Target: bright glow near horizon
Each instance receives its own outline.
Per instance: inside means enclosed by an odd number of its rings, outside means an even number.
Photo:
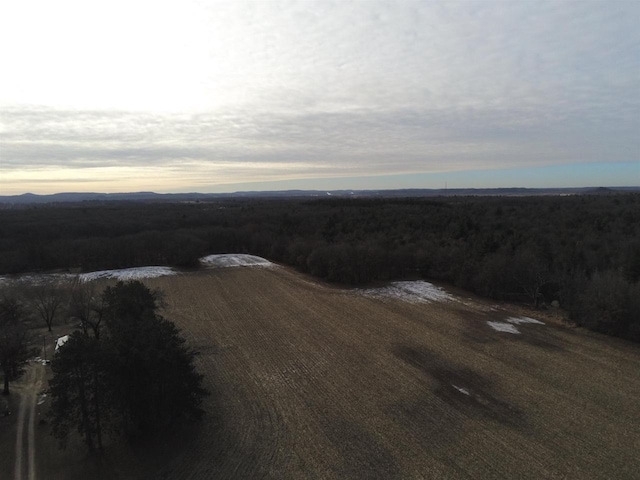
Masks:
[[[462,186],[558,186],[557,166],[564,166],[563,185],[640,185],[640,63],[639,2],[425,2],[231,1],[227,2],[179,1],[51,2],[28,0],[2,3],[0,11],[0,195],[64,191],[226,191],[239,188],[331,188],[331,179],[344,188],[345,179],[354,179],[354,188],[442,187],[442,174],[460,180]],[[596,175],[588,164],[609,166],[609,176]],[[480,179],[482,170],[496,172],[493,180]],[[534,168],[549,175],[530,175]]]

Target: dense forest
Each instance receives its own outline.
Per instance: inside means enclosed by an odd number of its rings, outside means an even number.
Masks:
[[[198,258],[206,254],[235,252],[259,255],[331,282],[356,285],[417,276],[444,281],[491,298],[528,303],[539,308],[557,300],[576,323],[600,332],[640,341],[640,194],[518,197],[361,198],[226,200],[174,203],[113,202],[34,206],[0,211],[0,273],[60,270],[82,271],[150,265],[196,267]]]

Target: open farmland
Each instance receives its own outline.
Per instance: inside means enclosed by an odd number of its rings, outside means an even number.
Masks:
[[[241,268],[214,269],[144,280],[147,285],[164,289],[168,306],[164,314],[177,323],[190,343],[201,352],[196,362],[212,395],[204,401],[208,414],[194,431],[169,443],[122,454],[115,447],[107,450],[108,473],[104,478],[238,479],[395,478],[636,478],[640,467],[640,353],[636,345],[548,323],[540,324],[523,320],[520,314],[464,297],[428,294],[421,302],[382,293],[325,287],[285,268]],[[84,478],[77,463],[69,476],[49,445],[38,460],[42,478]],[[487,322],[513,326],[500,332]]]
[[[210,408],[220,411],[206,420],[196,441],[150,478],[164,473],[168,478],[450,478],[633,478],[640,469],[640,425],[640,356],[636,346],[549,325],[519,325],[520,335],[494,331],[486,322],[503,320],[510,315],[473,301],[414,303],[392,298],[372,298],[349,291],[326,288],[283,269],[232,268],[149,280],[149,285],[165,290],[170,307],[167,313],[203,353],[198,362],[213,393]]]

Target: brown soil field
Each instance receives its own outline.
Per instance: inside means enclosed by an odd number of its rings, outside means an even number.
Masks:
[[[163,314],[178,324],[189,343],[201,352],[196,363],[211,394],[205,401],[207,414],[199,424],[149,446],[111,444],[100,464],[83,456],[80,446],[58,454],[43,425],[37,428],[38,478],[259,479],[450,479],[559,478],[576,479],[639,478],[640,466],[640,352],[639,346],[553,323],[519,325],[520,335],[495,331],[486,324],[516,314],[505,307],[494,309],[483,301],[459,296],[450,301],[415,304],[392,298],[369,298],[355,291],[326,287],[285,268],[239,268],[216,269],[146,280],[146,285],[164,290],[168,306]],[[8,464],[0,454],[0,468]]]

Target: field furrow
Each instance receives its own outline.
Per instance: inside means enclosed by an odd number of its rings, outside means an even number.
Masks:
[[[376,298],[311,282],[286,268],[225,268],[145,280],[149,286],[164,289],[168,306],[164,314],[177,323],[192,346],[201,352],[196,362],[212,395],[205,400],[208,413],[194,433],[162,461],[138,466],[146,478],[202,479],[207,478],[341,479],[474,478],[633,478],[640,469],[638,419],[640,415],[640,353],[635,345],[553,325],[521,324],[517,335],[493,330],[487,321],[504,321],[511,313],[459,297],[445,302],[411,303],[392,298]]]

